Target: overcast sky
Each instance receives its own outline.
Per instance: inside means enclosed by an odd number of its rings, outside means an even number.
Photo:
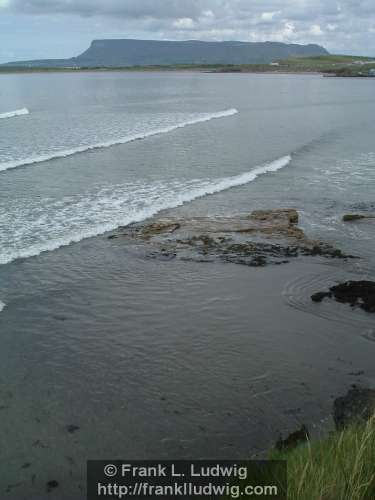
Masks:
[[[263,41],[269,40],[296,43],[320,43],[333,53],[359,54],[375,56],[375,0],[0,0],[0,61],[42,58],[63,58],[77,55],[85,50],[94,38],[133,38],[178,40],[185,39]]]

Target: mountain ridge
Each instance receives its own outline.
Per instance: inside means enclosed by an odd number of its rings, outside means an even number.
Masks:
[[[196,65],[219,64],[266,64],[278,59],[285,59],[293,57],[328,55],[328,51],[322,46],[315,44],[302,45],[298,44],[287,44],[280,42],[257,42],[227,41],[215,42],[195,40],[175,41],[126,39],[94,39],[88,49],[76,57],[65,59],[51,59],[9,62],[4,66],[49,67],[116,67],[173,65],[185,64]]]

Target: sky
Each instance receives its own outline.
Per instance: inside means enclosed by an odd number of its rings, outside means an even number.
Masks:
[[[318,43],[333,53],[375,56],[375,0],[0,0],[0,62],[46,58],[66,58],[78,55],[87,49],[93,39],[104,38],[125,38],[177,40],[197,39],[204,40],[279,41],[289,43]]]

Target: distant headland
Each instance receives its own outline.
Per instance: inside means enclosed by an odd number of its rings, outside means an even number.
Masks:
[[[52,59],[10,62],[0,65],[0,74],[4,73],[95,71],[196,71],[214,73],[318,73],[326,76],[361,77],[375,76],[375,58],[341,55],[331,55],[324,47],[313,44],[302,45],[273,42],[247,42],[231,41],[223,42],[187,41],[167,41],[120,39],[109,39],[107,40],[94,40],[88,49],[76,57],[65,59]]]
[[[328,55],[327,50],[319,45],[312,44],[304,45],[273,42],[244,42],[236,41],[210,42],[193,40],[189,41],[168,41],[121,39],[109,39],[105,40],[94,40],[88,49],[78,56],[67,59],[53,59],[9,62],[2,66],[37,68],[96,68],[100,67],[111,68],[118,67],[153,66],[194,65],[234,65],[269,64],[276,60],[290,58]]]

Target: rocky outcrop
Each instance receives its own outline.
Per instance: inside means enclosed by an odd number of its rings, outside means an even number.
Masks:
[[[322,256],[332,258],[350,258],[339,250],[322,242],[309,240],[303,231],[298,225],[299,215],[295,209],[258,210],[246,215],[182,218],[164,217],[146,222],[129,225],[108,238],[125,238],[127,242],[143,246],[146,257],[167,260],[178,258],[185,261],[208,262],[228,262],[256,267],[268,264],[280,264],[288,262],[290,258],[301,256]]]
[[[302,425],[300,429],[292,433],[284,440],[281,435],[275,445],[276,449],[281,452],[286,451],[293,449],[302,444],[306,443],[310,438],[309,432],[306,426]]]
[[[314,302],[321,302],[326,298],[334,298],[336,301],[349,304],[353,307],[359,307],[368,312],[375,313],[375,282],[369,281],[349,281],[347,282],[341,283],[332,287],[326,292],[318,292],[312,295],[311,298]]]
[[[352,387],[345,396],[337,398],[334,402],[333,416],[335,424],[337,430],[341,430],[352,424],[366,422],[375,415],[375,389]]]

